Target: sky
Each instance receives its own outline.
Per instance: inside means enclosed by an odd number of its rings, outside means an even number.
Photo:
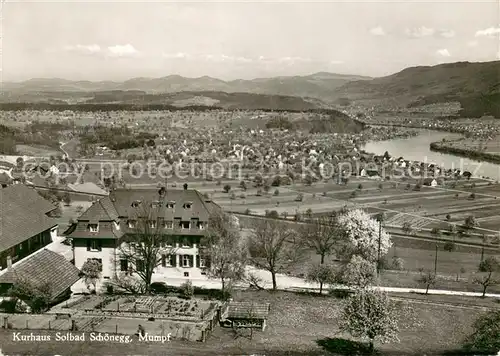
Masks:
[[[500,59],[500,1],[410,1],[299,1],[199,1],[156,2],[98,1],[50,1],[2,0],[2,80],[19,81],[32,78],[55,77],[76,80],[124,80],[135,77],[160,77],[176,74],[188,77],[210,76],[226,80],[288,75],[305,75],[321,71],[372,76],[384,76],[412,66],[462,61],[491,61]]]

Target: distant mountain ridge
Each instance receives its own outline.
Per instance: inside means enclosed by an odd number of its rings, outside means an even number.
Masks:
[[[354,101],[356,105],[371,106],[378,108],[403,108],[451,102],[460,102],[462,109],[460,115],[464,117],[480,117],[488,114],[500,119],[500,60],[489,62],[465,62],[447,63],[434,66],[420,66],[407,68],[397,73],[388,76],[376,78],[320,72],[303,76],[286,76],[245,80],[241,79],[226,81],[206,76],[195,78],[188,78],[177,75],[155,78],[136,77],[122,82],[104,81],[98,82],[58,79],[34,78],[21,83],[4,82],[0,98],[1,103],[36,103],[65,104],[96,103],[100,104],[113,103],[135,104],[202,105],[236,108],[308,109],[347,105]]]
[[[59,92],[63,91],[82,92],[89,92],[123,90],[139,90],[149,94],[170,93],[184,91],[217,91],[231,93],[242,93],[265,94],[289,96],[310,97],[321,99],[329,99],[334,93],[335,89],[353,80],[368,80],[373,78],[362,76],[338,74],[323,72],[303,76],[286,76],[266,78],[258,78],[250,80],[239,79],[227,81],[207,76],[196,78],[189,78],[178,75],[173,75],[157,78],[151,78],[139,77],[130,79],[123,82],[107,81],[94,82],[90,81],[74,81],[57,78],[36,78],[21,82],[4,82],[2,90],[18,94],[26,92]]]

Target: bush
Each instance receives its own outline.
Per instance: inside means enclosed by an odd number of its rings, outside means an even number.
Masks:
[[[166,283],[162,282],[153,282],[150,286],[151,293],[152,292],[156,294],[165,294],[169,292],[169,289]]]
[[[114,288],[112,284],[107,284],[106,287],[106,293],[112,295],[114,292]]]
[[[404,268],[404,260],[401,258],[397,257],[393,257],[392,262],[392,268],[395,270],[403,270]]]
[[[349,290],[339,289],[332,289],[329,291],[329,295],[339,299],[344,299],[350,296],[353,292]]]
[[[181,293],[182,297],[186,299],[190,299],[193,297],[194,293],[194,289],[190,280],[188,280],[180,286]]]

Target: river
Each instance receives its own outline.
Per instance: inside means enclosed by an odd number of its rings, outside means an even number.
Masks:
[[[402,157],[407,160],[418,161],[436,164],[447,169],[459,169],[462,171],[469,171],[475,176],[484,176],[496,180],[500,180],[500,165],[486,162],[480,162],[469,159],[447,154],[436,152],[430,150],[430,143],[440,141],[444,138],[448,140],[458,139],[462,135],[422,129],[419,135],[411,138],[396,139],[374,142],[369,142],[362,147],[365,151],[379,155],[383,155],[387,151],[391,156]]]

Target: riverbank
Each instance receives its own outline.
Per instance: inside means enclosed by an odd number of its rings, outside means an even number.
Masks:
[[[459,141],[446,142],[432,142],[430,145],[430,150],[436,152],[455,155],[473,160],[480,161],[478,162],[484,161],[496,164],[500,164],[500,153],[496,153],[486,152],[484,150],[480,151],[476,149],[468,148],[466,146],[464,140],[457,140]],[[458,148],[457,145],[463,146]]]

